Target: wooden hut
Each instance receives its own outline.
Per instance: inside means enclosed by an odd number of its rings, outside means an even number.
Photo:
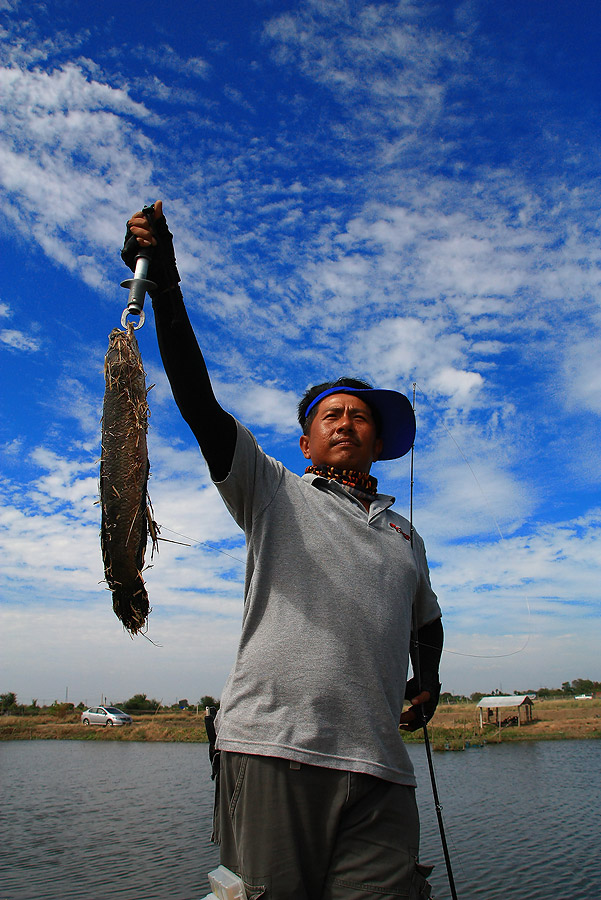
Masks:
[[[486,724],[492,724],[498,727],[513,724],[521,725],[532,721],[533,715],[533,701],[528,695],[514,695],[512,696],[492,696],[482,698],[477,705],[480,719],[480,729]],[[510,714],[514,708],[517,713]]]

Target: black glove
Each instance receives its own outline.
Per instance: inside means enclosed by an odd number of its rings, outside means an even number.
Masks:
[[[169,230],[164,216],[154,220],[154,207],[145,207],[144,211],[147,215],[152,225],[153,233],[157,241],[156,245],[151,248],[148,272],[146,277],[158,286],[148,293],[153,298],[164,291],[176,286],[181,280],[177,267],[173,244],[173,236]],[[136,258],[141,248],[128,224],[121,256],[125,264],[134,272],[136,263]]]
[[[411,707],[416,712],[416,720],[408,726],[407,730],[411,731],[415,730],[430,721],[433,716],[439,701],[441,685],[437,678],[424,682],[423,678],[418,685],[418,679],[414,676],[406,683],[405,698],[410,701],[417,696],[423,691],[428,691],[430,695],[429,700],[417,706]]]

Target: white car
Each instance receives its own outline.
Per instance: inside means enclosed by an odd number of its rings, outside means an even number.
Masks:
[[[131,725],[133,720],[129,715],[118,708],[111,706],[105,707],[101,706],[87,709],[81,714],[81,723],[86,726],[91,725],[115,726],[126,725]]]

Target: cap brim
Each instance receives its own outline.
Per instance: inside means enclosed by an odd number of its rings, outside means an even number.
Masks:
[[[381,432],[380,437],[383,443],[383,447],[378,459],[385,460],[400,458],[410,451],[415,439],[416,429],[415,415],[411,403],[407,397],[399,392],[390,390],[369,389],[355,391],[380,413],[381,421]]]

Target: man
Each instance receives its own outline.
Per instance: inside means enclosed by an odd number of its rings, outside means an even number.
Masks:
[[[301,478],[261,451],[251,433],[220,407],[214,396],[205,364],[183,304],[170,231],[157,201],[151,225],[141,212],[130,218],[123,257],[133,269],[136,243],[155,248],[148,277],[158,284],[152,295],[160,351],[176,402],[197,439],[219,493],[247,538],[247,565],[242,633],[236,659],[224,690],[216,728],[219,754],[214,839],[220,843],[221,862],[243,878],[250,900],[361,900],[431,895],[418,859],[419,829],[413,769],[399,733],[399,726],[413,730],[433,714],[439,695],[438,667],[442,645],[440,610],[431,587],[423,542],[406,519],[389,509],[395,499],[379,493],[370,471],[375,460],[402,457],[412,446],[416,423],[408,399],[395,391],[380,391],[352,378],[312,387],[299,403],[300,447],[310,466]],[[406,686],[411,629],[418,633],[411,652],[415,676]],[[402,713],[406,690],[413,707]]]

